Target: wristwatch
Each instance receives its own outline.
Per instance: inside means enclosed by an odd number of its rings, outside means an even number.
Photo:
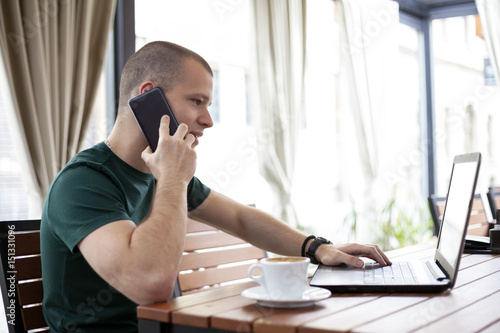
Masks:
[[[311,259],[310,260],[312,264],[319,264],[321,263],[317,260],[315,255],[317,250],[320,245],[327,244],[332,244],[332,242],[322,237],[316,237],[309,247],[306,253],[306,256]]]

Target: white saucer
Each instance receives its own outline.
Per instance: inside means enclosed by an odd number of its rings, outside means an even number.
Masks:
[[[324,299],[328,298],[332,293],[328,290],[323,288],[307,286],[301,298],[297,299],[287,300],[274,300],[270,298],[262,285],[244,290],[241,294],[242,296],[247,298],[256,300],[258,304],[265,307],[286,308],[295,308],[312,306],[315,302]]]

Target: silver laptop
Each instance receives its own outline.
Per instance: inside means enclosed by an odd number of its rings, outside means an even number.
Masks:
[[[364,268],[356,268],[345,265],[331,267],[331,266],[320,265],[311,280],[310,285],[329,289],[334,292],[441,292],[454,286],[465,241],[465,237],[481,162],[480,152],[461,155],[455,156],[452,169],[449,187],[436,250],[434,260],[424,261],[393,262],[392,266],[381,267],[376,263],[366,263]]]

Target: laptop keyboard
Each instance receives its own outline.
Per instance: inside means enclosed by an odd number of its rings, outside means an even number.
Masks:
[[[400,261],[402,262],[395,262],[390,266],[386,266],[382,267],[377,263],[366,263],[364,269],[364,284],[382,284],[386,283],[395,284],[393,283],[402,284],[415,284],[419,282],[416,275],[411,266],[408,262]]]

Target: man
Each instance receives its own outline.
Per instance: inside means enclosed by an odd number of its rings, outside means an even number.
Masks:
[[[136,305],[168,300],[172,293],[185,241],[186,221],[188,216],[238,236],[256,246],[275,253],[298,256],[307,251],[314,241],[316,250],[312,258],[329,265],[344,263],[361,267],[363,263],[356,255],[364,255],[386,265],[391,263],[377,246],[353,244],[343,245],[324,244],[293,229],[263,212],[236,202],[204,186],[194,175],[196,163],[195,147],[204,131],[214,125],[207,109],[212,99],[213,73],[205,60],[195,53],[175,44],[164,42],[154,42],[145,46],[129,59],[122,73],[119,108],[116,122],[108,140],[76,155],[54,180],[46,200],[42,218],[41,237],[44,296],[43,307],[47,322],[53,331],[98,332],[133,332],[137,330]],[[168,100],[180,125],[173,136],[168,135],[170,119],[163,116],[159,130],[160,136],[157,150],[153,153],[149,147],[128,106],[128,100],[155,87],[160,87]]]

